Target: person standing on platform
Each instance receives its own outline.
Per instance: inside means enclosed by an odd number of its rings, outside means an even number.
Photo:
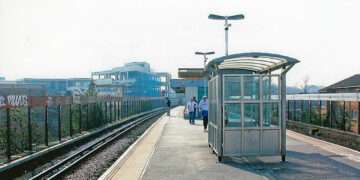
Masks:
[[[166,98],[166,102],[168,109],[167,115],[170,116],[171,104],[171,102],[169,98],[167,96]]]
[[[187,103],[186,107],[186,111],[188,112],[189,119],[189,123],[191,124],[195,124],[195,118],[196,112],[195,112],[197,104],[195,100],[195,97],[194,97]]]
[[[208,120],[208,109],[209,105],[208,104],[208,100],[206,96],[204,96],[202,100],[201,100],[199,104],[199,108],[201,112],[203,119],[204,132],[208,131],[207,130]]]

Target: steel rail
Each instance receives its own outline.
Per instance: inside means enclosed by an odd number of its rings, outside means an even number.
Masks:
[[[29,179],[34,180],[46,178],[47,179],[55,179],[63,175],[77,164],[91,155],[104,147],[126,133],[144,122],[161,114],[164,110],[158,110],[160,111],[153,112],[142,117],[140,117],[136,120],[123,125],[123,126],[110,133],[81,149],[75,153],[64,159],[58,162],[54,165],[48,168],[34,176]]]

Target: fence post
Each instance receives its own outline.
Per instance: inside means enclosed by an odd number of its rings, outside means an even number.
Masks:
[[[360,134],[360,100],[358,103],[358,111],[357,116],[358,114],[357,122],[358,126],[357,130],[358,128],[358,134]]]
[[[309,110],[309,119],[311,124],[313,124],[312,113],[312,100],[309,100],[309,104],[308,102],[309,108],[308,107]]]
[[[112,114],[113,116],[112,109],[112,101],[110,101],[109,104],[109,113],[110,119],[109,117],[110,124],[112,121]]]
[[[105,100],[105,111],[104,115],[105,113],[105,118],[104,119],[106,124],[107,122],[107,102]]]
[[[32,107],[28,106],[28,143],[29,147],[28,147],[30,152],[32,152],[32,134],[31,119],[31,108]]]
[[[11,133],[10,130],[11,126],[10,125],[10,109],[8,106],[6,109],[7,118],[6,125],[7,129],[6,130],[6,143],[7,141],[6,153],[8,161],[11,161],[11,148],[10,133]]]
[[[303,118],[304,114],[303,111],[304,113],[304,106],[305,100],[301,100],[300,103],[301,101],[301,107],[300,120],[301,121],[303,122],[305,120],[303,119],[304,117]]]
[[[82,129],[82,104],[77,105],[79,106],[79,132],[81,135]]]
[[[323,125],[322,114],[322,102],[320,99],[319,104],[319,108],[318,109],[320,122],[322,127],[323,126],[325,125]]]
[[[119,117],[120,121],[123,117],[123,100],[121,99],[119,103],[120,107],[119,105],[119,110],[120,114],[119,112],[120,116],[119,114],[120,118]]]
[[[287,100],[287,120],[291,119],[290,114],[290,102],[291,101]]]
[[[57,106],[58,116],[58,139],[60,143],[61,141],[61,105],[59,105]]]
[[[88,125],[89,117],[89,104],[90,103],[86,104],[86,111],[87,109],[86,115],[87,113],[86,120],[86,130],[90,129],[89,128],[89,123]]]
[[[342,112],[343,120],[343,130],[346,131],[346,103],[344,100],[343,105],[343,114]]]
[[[293,118],[295,122],[297,119],[297,109],[296,108],[297,100],[294,100],[293,103],[293,115],[294,113],[293,117],[295,118]]]
[[[120,120],[120,113],[119,108],[120,110],[120,104],[118,100],[117,102],[117,120]]]
[[[44,112],[45,120],[45,145],[48,146],[48,105],[45,105],[44,109],[45,107],[45,114]]]
[[[333,104],[332,106],[332,101],[329,101],[328,105],[329,103],[329,112],[328,110],[329,117],[328,115],[329,119],[329,125],[331,129],[333,126],[333,118],[332,115],[333,117],[332,112],[333,107],[332,109]]]
[[[116,121],[117,117],[117,105],[115,100],[113,103],[113,110],[114,116],[113,114],[114,118],[113,120]]]
[[[73,105],[69,104],[69,120],[70,124],[69,125],[69,129],[70,137],[74,136],[73,135],[72,129],[73,131],[72,124],[72,106]]]

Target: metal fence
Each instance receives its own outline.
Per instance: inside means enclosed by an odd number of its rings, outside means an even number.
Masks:
[[[87,131],[90,131],[96,128],[102,127],[108,124],[123,120],[131,116],[139,113],[166,106],[164,98],[160,97],[137,97],[91,96],[79,96],[75,97],[65,96],[53,97],[55,96],[34,97],[22,95],[9,95],[5,96],[0,96],[0,163],[5,163],[24,156],[41,150],[64,141],[80,135]]]
[[[339,93],[337,94],[313,94],[291,95],[287,95],[287,104],[288,118],[289,120],[298,121],[305,123],[326,127],[349,132],[357,134],[360,134],[360,93]]]

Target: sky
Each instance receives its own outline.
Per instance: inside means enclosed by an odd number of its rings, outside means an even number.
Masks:
[[[195,51],[213,51],[217,53],[209,58],[223,56],[225,52],[223,22],[210,20],[206,17],[211,13],[224,15],[245,14],[245,20],[233,21],[229,33],[229,53],[252,52],[265,52],[276,53],[293,57],[301,61],[287,74],[288,85],[299,86],[305,78],[309,76],[309,84],[326,86],[360,72],[360,63],[357,55],[360,50],[360,25],[359,21],[360,13],[360,0],[274,0],[270,1],[260,0],[161,0],[155,1],[140,0],[0,0],[0,76],[5,76],[9,81],[26,77],[39,78],[53,78],[90,77],[91,72],[104,70],[119,66],[132,61],[146,61],[150,63],[153,70],[171,72],[173,78],[177,78],[177,67],[203,67],[202,57],[193,55]]]

